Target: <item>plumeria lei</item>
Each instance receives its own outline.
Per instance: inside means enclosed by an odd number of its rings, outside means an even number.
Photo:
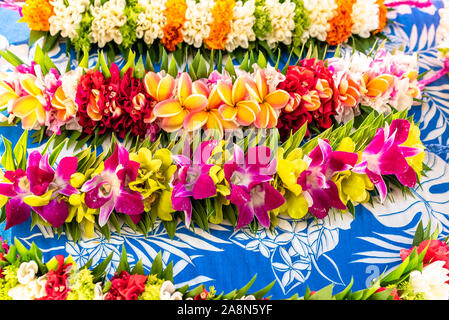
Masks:
[[[356,52],[342,56],[338,54],[324,61],[309,55],[298,60],[295,65],[286,66],[283,70],[269,64],[261,52],[257,58],[246,56],[236,68],[230,60],[224,65],[220,62],[215,65],[208,64],[202,55],[197,55],[185,71],[179,70],[174,58],[169,61],[168,55],[164,54],[160,61],[161,69],[156,71],[148,54],[145,60],[131,52],[125,66],[120,70],[116,64],[107,62],[105,57],[101,52],[97,65],[89,69],[85,59],[76,69],[61,73],[42,50],[38,50],[36,61],[29,65],[24,64],[9,51],[1,54],[14,65],[14,71],[0,75],[0,106],[4,112],[1,119],[4,125],[21,123],[23,129],[39,131],[34,134],[41,139],[47,134],[68,135],[70,131],[78,136],[101,137],[113,133],[120,138],[127,136],[156,139],[158,133],[196,132],[200,130],[216,131],[217,136],[222,136],[226,131],[238,129],[267,129],[278,128],[284,141],[306,123],[307,127],[307,136],[322,132],[334,125],[347,123],[354,119],[362,119],[372,111],[386,115],[396,111],[408,110],[421,96],[422,87],[418,80],[417,57],[398,51],[393,54],[380,47],[372,57]]]
[[[119,220],[147,235],[157,218],[161,219],[172,236],[179,218],[188,226],[193,226],[192,221],[207,230],[209,222],[219,224],[225,217],[237,228],[262,226],[268,228],[275,226],[277,214],[286,214],[298,219],[311,215],[321,220],[333,211],[354,212],[354,205],[370,201],[378,194],[383,203],[391,187],[399,187],[405,191],[416,186],[423,170],[424,150],[417,125],[403,112],[387,116],[370,114],[358,129],[354,130],[351,122],[334,130],[328,130],[303,144],[302,140],[306,133],[306,124],[282,144],[275,133],[267,135],[260,131],[237,132],[218,140],[210,137],[201,141],[184,136],[167,144],[149,139],[128,143],[126,147],[113,140],[110,148],[98,155],[89,148],[72,157],[57,158],[68,141],[59,142],[52,152],[48,151],[51,140],[42,152],[34,151],[27,155],[26,147],[16,147],[13,152],[11,143],[4,137],[6,149],[0,161],[6,169],[0,182],[0,191],[6,228],[22,223],[32,217],[33,221],[56,228],[66,228],[76,241],[83,234],[91,238],[95,224],[104,231],[110,225],[119,230]],[[22,143],[26,142],[27,131],[21,139]]]
[[[362,39],[370,38],[383,29],[387,21],[384,0],[369,1],[363,0],[329,0],[325,1],[299,0],[280,1],[276,0],[201,0],[197,1],[181,0],[159,0],[155,1],[141,0],[84,0],[80,1],[64,0],[27,0],[19,11],[23,17],[19,21],[27,23],[31,31],[33,41],[45,35],[49,50],[58,38],[66,39],[79,51],[89,50],[93,45],[103,48],[108,44],[127,49],[138,43],[149,45],[160,44],[170,51],[174,51],[184,44],[211,49],[231,52],[238,48],[247,49],[251,43],[256,43],[269,50],[281,44],[293,48],[312,38],[331,45],[344,43],[351,37]]]
[[[203,283],[191,289],[188,284],[176,288],[173,282],[173,263],[164,266],[160,252],[153,260],[149,274],[145,274],[142,261],[138,261],[131,269],[127,260],[126,251],[122,249],[119,265],[116,269],[113,277],[109,278],[105,272],[111,261],[113,252],[93,268],[91,259],[86,265],[78,266],[71,256],[58,255],[47,261],[42,260],[42,251],[33,243],[28,250],[17,238],[11,246],[0,237],[0,300],[264,300],[275,282],[255,292],[248,292],[255,281],[256,275],[243,288],[227,293],[220,293],[213,287],[206,288]]]

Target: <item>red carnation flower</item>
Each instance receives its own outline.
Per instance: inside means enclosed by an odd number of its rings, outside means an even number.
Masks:
[[[290,93],[291,99],[289,106],[283,109],[278,120],[278,127],[282,140],[289,138],[290,134],[296,132],[304,123],[308,123],[306,135],[309,136],[309,127],[314,126],[320,130],[328,129],[332,124],[332,118],[336,113],[339,102],[339,98],[338,91],[333,80],[332,74],[329,69],[325,66],[323,61],[315,59],[304,59],[294,66],[289,66],[287,71],[286,78],[278,87]]]
[[[449,269],[449,246],[445,242],[438,240],[426,240],[421,242],[418,247],[413,247],[409,249],[402,249],[400,252],[401,259],[404,260],[410,255],[414,248],[417,248],[418,255],[420,253],[427,247],[427,250],[423,260],[424,265],[429,264],[435,261],[445,261],[445,268]]]
[[[68,286],[68,278],[70,270],[72,263],[64,264],[64,258],[62,255],[58,255],[55,257],[58,263],[58,266],[56,270],[50,270],[47,274],[47,281],[45,286],[45,290],[47,295],[38,300],[65,300],[70,289]]]
[[[201,292],[194,297],[194,300],[206,300],[209,294],[209,293],[204,287],[202,291],[203,292]]]
[[[111,287],[105,297],[105,300],[137,300],[140,295],[141,295],[145,288],[145,283],[148,278],[144,275],[135,274],[131,275],[125,271],[121,271],[119,275],[116,274],[115,276],[111,278]]]

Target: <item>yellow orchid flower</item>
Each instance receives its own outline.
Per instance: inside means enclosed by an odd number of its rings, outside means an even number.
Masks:
[[[154,154],[147,148],[142,148],[135,152],[130,154],[130,160],[140,163],[138,175],[135,181],[129,183],[130,190],[139,192],[143,197],[145,212],[151,212],[163,220],[167,221],[171,221],[172,217],[171,213],[175,211],[172,206],[171,201],[172,188],[169,184],[171,178],[176,170],[176,165],[173,164],[170,150],[164,148],[157,150]]]
[[[360,203],[364,203],[369,201],[370,197],[369,190],[373,190],[374,186],[366,174],[359,174],[349,170],[337,173],[332,179],[337,186],[339,193],[340,198],[345,205],[350,201]],[[342,139],[339,145],[336,149],[336,151],[353,152],[355,151],[355,143],[350,137],[346,137]],[[359,160],[360,162],[360,155]]]
[[[308,212],[308,203],[302,192],[302,188],[298,181],[298,179],[301,173],[308,168],[307,162],[303,160],[303,153],[301,148],[296,148],[284,158],[284,149],[279,147],[278,154],[278,162],[277,171],[279,187],[286,201],[275,213],[286,213],[292,217],[292,218],[299,219],[305,216]]]
[[[424,150],[426,149],[422,143],[420,139],[420,130],[418,126],[412,123],[411,123],[408,136],[406,141],[401,145],[404,146],[416,148],[423,150],[424,151],[412,157],[407,157],[406,160],[416,173],[419,180],[421,177],[421,173],[423,169],[423,164],[425,156]]]
[[[94,231],[95,221],[95,215],[99,214],[99,209],[92,209],[87,207],[84,201],[85,193],[81,194],[74,194],[70,196],[68,200],[69,206],[69,213],[66,222],[70,223],[74,219],[76,219],[76,222],[82,225],[84,230],[84,234],[89,238],[93,238],[95,235]]]

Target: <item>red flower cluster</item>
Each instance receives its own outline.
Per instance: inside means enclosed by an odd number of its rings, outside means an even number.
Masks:
[[[287,139],[290,135],[300,129],[303,124],[308,123],[307,137],[309,134],[309,127],[314,126],[321,131],[329,128],[332,124],[332,116],[336,114],[336,110],[339,103],[339,95],[331,73],[322,60],[314,59],[303,59],[297,65],[289,66],[286,75],[286,79],[278,85],[278,88],[287,91],[291,97],[289,105],[283,109],[279,117],[277,126],[283,140]]]
[[[410,255],[414,248],[417,248],[418,255],[420,253],[427,247],[427,250],[423,260],[423,263],[426,265],[431,263],[435,261],[445,261],[445,268],[449,269],[449,246],[445,242],[438,240],[426,240],[421,242],[418,247],[413,247],[409,249],[402,249],[400,252],[401,259],[404,260]]]
[[[115,276],[111,278],[111,287],[105,297],[105,300],[137,300],[140,295],[141,295],[145,288],[145,283],[148,276],[135,274],[131,275],[125,271],[121,271],[119,275],[116,274]]]
[[[194,297],[193,300],[206,300],[209,294],[209,293],[204,287],[202,291],[203,292],[201,292]]]
[[[68,286],[68,278],[72,264],[70,263],[64,264],[64,256],[58,255],[55,257],[58,263],[58,266],[56,270],[50,270],[47,274],[47,281],[45,286],[45,290],[47,295],[38,300],[66,300],[67,295],[70,290]]]
[[[155,136],[158,131],[158,126],[154,123],[147,123],[144,119],[151,118],[152,109],[154,102],[152,98],[146,92],[143,82],[139,79],[132,76],[133,70],[129,68],[121,79],[119,68],[116,64],[111,64],[110,70],[111,76],[106,78],[97,70],[90,70],[80,78],[77,90],[76,102],[78,106],[79,123],[87,134],[93,134],[97,129],[99,136],[109,130],[115,132],[119,138],[124,138],[129,131],[134,135],[141,137],[145,137],[149,135],[155,138]]]

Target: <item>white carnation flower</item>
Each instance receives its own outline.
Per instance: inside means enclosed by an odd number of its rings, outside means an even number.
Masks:
[[[21,263],[18,269],[17,274],[17,278],[19,283],[25,285],[29,283],[30,281],[34,279],[38,270],[38,266],[36,262],[33,260],[30,261]]]
[[[449,280],[448,272],[449,274],[449,270],[443,267],[445,263],[444,261],[436,261],[424,267],[422,271],[414,271],[410,273],[410,284],[412,288],[415,293],[424,293],[424,298],[427,300],[449,300],[449,285],[445,282]]]
[[[209,36],[210,30],[210,26],[214,20],[212,13],[212,9],[215,4],[213,0],[200,0],[198,3],[194,0],[186,0],[187,8],[185,16],[186,19],[181,30],[183,35],[184,41],[190,45],[192,45],[197,48],[201,47],[203,45],[203,41]]]
[[[139,0],[139,4],[145,9],[138,15],[137,22],[136,35],[139,39],[143,38],[145,43],[151,44],[157,39],[161,39],[163,36],[163,32],[162,28],[166,23],[166,19],[164,15],[165,5],[165,0]]]
[[[103,5],[101,5],[101,0],[95,0],[95,3],[90,8],[93,18],[91,32],[89,35],[92,43],[97,43],[100,48],[104,47],[108,42],[113,41],[118,44],[122,44],[123,38],[119,30],[119,28],[125,24],[127,19],[126,15],[123,13],[126,5],[126,0],[109,0]]]
[[[237,1],[235,5],[233,11],[233,17],[231,21],[231,29],[227,37],[227,41],[225,45],[226,50],[230,52],[234,51],[236,48],[241,47],[247,49],[250,41],[255,41],[255,34],[253,30],[253,26],[255,22],[254,12],[255,8],[255,4],[254,0],[249,0],[243,4],[242,1]]]
[[[278,0],[266,0],[265,5],[266,10],[269,12],[272,27],[272,31],[266,34],[261,40],[266,40],[269,47],[272,48],[278,43],[283,43],[287,45],[291,44],[293,33],[295,26],[295,22],[294,22],[296,3],[287,0],[281,4]]]
[[[311,23],[308,29],[303,33],[302,40],[305,41],[310,37],[315,38],[321,41],[325,41],[328,33],[331,27],[329,22],[332,18],[336,16],[338,7],[336,0],[322,0],[318,1],[314,0],[304,0],[304,7],[308,10]]]
[[[82,14],[85,12],[89,5],[89,0],[65,0],[69,4],[66,6],[64,0],[51,0],[50,3],[53,7],[54,14],[49,18],[49,30],[51,35],[56,35],[59,31],[62,37],[67,38],[74,39],[78,35],[77,33],[80,23],[82,19]]]
[[[45,296],[46,294],[45,286],[47,281],[46,275],[36,278],[35,278],[26,284],[19,284],[12,288],[8,291],[8,295],[14,300],[32,300],[41,298]]]
[[[367,38],[371,36],[371,32],[379,28],[379,6],[376,0],[358,0],[353,6],[352,14],[351,17],[353,22],[352,29],[352,33],[361,36],[359,37]]]

